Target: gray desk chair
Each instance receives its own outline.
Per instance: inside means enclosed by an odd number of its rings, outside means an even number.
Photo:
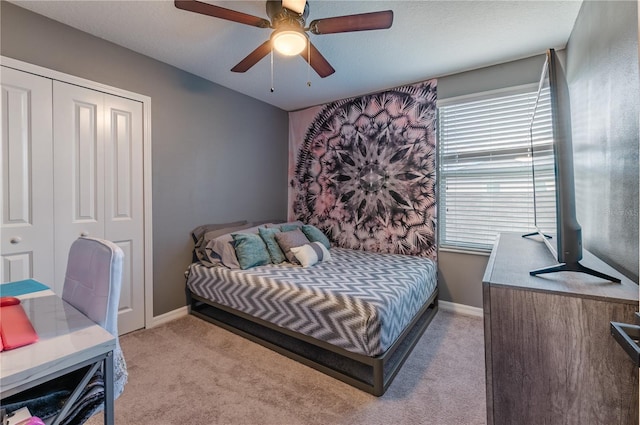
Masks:
[[[124,359],[118,340],[117,318],[121,286],[124,254],[118,246],[109,241],[93,238],[82,237],[74,241],[70,249],[62,297],[66,301],[116,337],[116,348],[113,353],[114,375],[114,399],[122,393],[128,377]],[[104,384],[102,371],[97,366],[87,367],[36,388],[21,402],[10,407],[17,408],[26,405],[33,415],[44,419],[45,423],[59,425],[82,424],[90,417],[104,408]]]
[[[73,242],[69,254],[62,298],[117,338],[118,334],[117,318],[121,287],[124,254],[120,247],[110,241],[94,238],[82,237]],[[69,411],[66,415],[70,418],[75,418],[69,423],[82,423],[92,415],[103,409],[104,388],[101,372],[97,372],[89,381],[77,399],[68,407]],[[114,397],[116,398],[123,392],[127,379],[126,365],[118,340],[114,352]]]
[[[113,335],[118,336],[117,318],[122,278],[122,271],[124,255],[122,250],[115,244],[109,241],[95,238],[81,237],[73,242],[69,253],[62,298]]]

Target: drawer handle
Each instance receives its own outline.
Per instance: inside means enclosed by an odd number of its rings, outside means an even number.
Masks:
[[[10,238],[10,243],[13,244],[17,244],[21,242],[22,240],[22,238],[18,236],[17,236]]]
[[[80,236],[83,237],[89,236],[89,232],[85,231],[84,231],[80,233]]]
[[[615,339],[622,347],[629,356],[634,362],[636,366],[640,366],[640,348],[637,343],[640,339],[640,326],[624,323],[614,322],[610,322],[611,326],[611,333]]]

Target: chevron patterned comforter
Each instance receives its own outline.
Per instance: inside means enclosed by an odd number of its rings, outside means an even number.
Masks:
[[[376,253],[337,248],[331,248],[332,260],[304,268],[287,263],[261,266],[246,270],[233,270],[222,267],[207,267],[195,262],[190,268],[186,285],[194,294],[270,322],[284,328],[304,334],[356,353],[372,356],[380,355],[390,347],[436,289],[437,279],[437,267],[434,261],[420,257]]]

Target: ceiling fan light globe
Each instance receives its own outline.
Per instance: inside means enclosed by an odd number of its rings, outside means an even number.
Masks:
[[[287,56],[294,56],[299,54],[307,47],[307,36],[303,32],[296,30],[281,30],[274,33],[272,37],[273,48],[280,53]]]

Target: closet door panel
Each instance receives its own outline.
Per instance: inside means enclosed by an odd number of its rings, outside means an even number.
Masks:
[[[81,236],[104,238],[104,106],[104,94],[88,89],[55,81],[53,90],[54,98],[54,156],[55,206],[55,270],[54,291],[61,295],[64,282],[68,252],[73,241]]]
[[[8,253],[2,255],[3,282],[9,282],[27,279],[33,277],[34,262],[33,261],[33,252],[24,252],[20,253]]]
[[[44,282],[51,281],[54,272],[53,251],[53,182],[51,177],[53,172],[52,159],[52,80],[2,66],[1,82],[2,104],[0,108],[2,117],[2,174],[1,249],[0,275],[3,282],[33,278]]]
[[[143,135],[142,106],[140,102],[109,95],[105,96],[105,237],[119,245],[125,254],[119,310],[118,326],[120,335],[144,326],[144,249],[143,243],[144,239],[143,158]]]
[[[118,318],[119,335],[130,332],[144,326],[144,321],[142,326],[136,326],[132,328],[128,322],[132,320],[135,324],[136,317],[138,312],[142,312],[144,307],[140,308],[137,305],[139,295],[134,284],[137,280],[134,271],[136,268],[132,263],[132,258],[135,254],[135,248],[136,242],[131,240],[119,240],[114,242],[122,249],[124,256],[122,274],[122,283],[120,295]]]

